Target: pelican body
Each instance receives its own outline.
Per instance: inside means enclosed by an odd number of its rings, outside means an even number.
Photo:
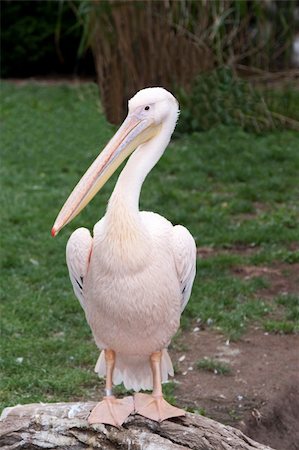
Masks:
[[[128,116],[118,131],[87,171],[73,191],[57,217],[52,230],[53,237],[84,208],[125,158],[131,155],[119,177],[108,204],[105,216],[94,226],[93,237],[87,229],[79,228],[71,236],[67,244],[66,255],[70,278],[76,295],[84,309],[87,321],[91,328],[97,346],[102,350],[95,369],[99,376],[106,376],[106,395],[90,414],[89,423],[108,423],[118,426],[134,411],[159,422],[168,417],[183,415],[184,411],[170,405],[163,399],[161,383],[167,381],[169,374],[173,376],[173,369],[167,348],[179,325],[181,314],[189,299],[195,274],[196,249],[194,240],[188,230],[180,225],[175,226],[155,212],[139,212],[139,196],[144,179],[160,158],[168,145],[176,123],[179,111],[177,100],[164,88],[148,88],[138,92],[129,102]],[[141,394],[116,400],[112,392],[112,385],[121,383],[137,392],[141,389],[153,389],[152,395]]]

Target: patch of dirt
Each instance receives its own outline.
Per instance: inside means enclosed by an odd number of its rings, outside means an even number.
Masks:
[[[175,393],[179,406],[187,406],[200,410],[204,409],[207,416],[211,417],[220,422],[238,427],[254,439],[278,449],[290,450],[298,449],[294,443],[299,429],[295,426],[299,408],[299,397],[298,393],[299,379],[299,335],[272,335],[264,332],[257,327],[253,327],[239,342],[230,342],[214,330],[199,330],[195,323],[192,331],[184,332],[176,341],[171,351],[171,356],[177,370],[174,379],[176,386]],[[230,364],[231,370],[230,375],[221,375],[196,369],[196,361],[206,357]],[[277,426],[277,433],[272,432]]]
[[[255,266],[242,266],[235,269],[234,272],[242,276],[246,279],[250,279],[256,277],[260,277],[266,275],[275,276],[280,275],[280,271],[277,269],[267,267]]]
[[[268,282],[268,286],[259,290],[258,295],[264,298],[272,298],[281,294],[285,294],[298,293],[299,289],[299,263],[294,264],[280,263],[276,262],[270,266],[238,266],[233,269],[233,273],[247,280],[257,277],[262,277]]]
[[[255,440],[279,450],[299,450],[299,335],[282,335],[265,333],[260,326],[252,326],[246,334],[237,342],[229,342],[224,336],[209,328],[203,329],[195,322],[192,330],[183,332],[175,341],[170,352],[177,371],[174,378],[176,384],[175,395],[180,406],[187,406],[200,411],[204,410],[206,415],[220,422],[232,425],[240,429]],[[235,276],[248,280],[258,277],[266,281],[266,285],[256,292],[256,296],[270,302],[279,295],[299,293],[299,264],[291,264],[276,262],[268,266],[238,266],[231,269]],[[225,253],[233,253],[248,256],[259,250],[255,247],[234,246],[228,249],[216,249],[209,247],[198,247],[198,253],[203,259]],[[197,369],[196,362],[204,358],[210,358],[229,365],[231,373],[226,376]],[[279,319],[283,311],[276,307],[273,313],[276,319]],[[293,244],[291,250],[298,250],[298,244]]]
[[[299,241],[297,242],[292,242],[289,247],[289,250],[294,251],[295,251],[299,250]]]
[[[212,246],[203,246],[197,247],[197,255],[203,259],[215,256],[226,254],[234,254],[242,256],[250,256],[260,251],[260,247],[254,243],[249,245],[241,244],[232,244],[225,248],[216,248]],[[295,252],[299,250],[299,242],[293,242],[289,244],[288,249]]]
[[[289,384],[282,387],[280,393],[260,409],[260,411],[256,410],[254,412],[247,422],[243,430],[245,434],[254,439],[268,445],[274,442],[277,449],[286,449],[299,450],[299,390],[298,379],[290,380]]]
[[[222,254],[240,254],[243,256],[249,256],[255,253],[259,250],[259,249],[260,248],[253,244],[249,246],[247,246],[240,244],[241,245],[235,244],[237,245],[232,245],[227,248],[224,249],[220,248],[216,248],[209,246],[205,246],[197,247],[197,255],[204,259]]]

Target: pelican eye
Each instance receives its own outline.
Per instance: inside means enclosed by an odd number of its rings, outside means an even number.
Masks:
[[[150,106],[147,106],[143,109],[148,110],[150,109]]]

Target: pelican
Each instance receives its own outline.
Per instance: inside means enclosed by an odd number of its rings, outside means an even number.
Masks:
[[[66,257],[69,274],[75,294],[83,308],[96,343],[101,352],[95,368],[100,377],[106,376],[105,396],[92,410],[88,419],[90,424],[103,423],[119,426],[134,412],[156,421],[162,421],[167,418],[185,415],[184,411],[169,404],[163,397],[161,384],[167,381],[169,375],[173,375],[173,367],[167,349],[171,339],[178,329],[181,315],[189,299],[195,275],[196,249],[194,239],[186,228],[180,225],[173,226],[167,219],[155,213],[139,211],[139,200],[141,188],[146,176],[164,153],[175,127],[179,112],[178,102],[172,94],[160,87],[142,89],[128,102],[128,115],[122,125],[81,179],[63,206],[52,228],[53,237],[82,210],[126,158],[131,155],[119,177],[109,201],[105,215],[93,228],[93,238],[87,228],[78,228],[69,238],[66,249]],[[117,399],[113,394],[113,386],[122,383],[129,390],[135,390],[135,395]],[[152,390],[152,395],[138,392],[142,390]]]

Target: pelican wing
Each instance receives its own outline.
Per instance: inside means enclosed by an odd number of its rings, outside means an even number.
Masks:
[[[172,237],[174,257],[179,280],[181,284],[182,299],[181,306],[181,311],[183,311],[188,302],[191,294],[192,286],[194,281],[196,270],[196,247],[195,242],[192,236],[186,228],[180,225],[173,226],[173,235]]]
[[[82,307],[84,310],[84,295],[83,290],[84,282],[87,272],[89,264],[90,256],[92,248],[92,238],[89,231],[85,228],[79,228],[72,234],[68,241],[66,249],[66,259],[69,272],[70,279],[73,286],[74,292]]]

